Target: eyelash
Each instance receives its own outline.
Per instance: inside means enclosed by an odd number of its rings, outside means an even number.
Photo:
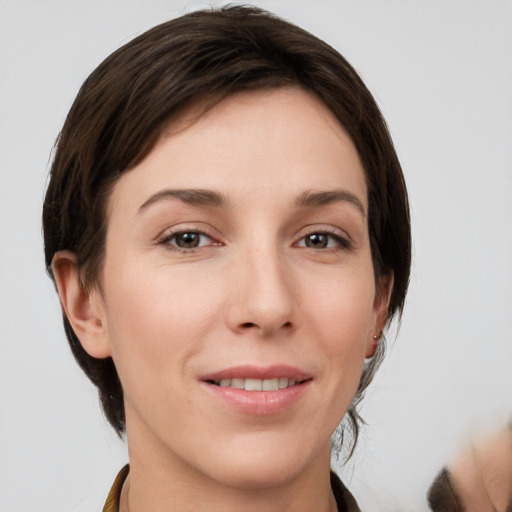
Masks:
[[[337,231],[326,229],[310,231],[300,238],[299,242],[295,243],[294,246],[306,248],[316,252],[335,252],[340,249],[349,251],[354,248],[350,238],[340,235]],[[205,245],[199,245],[195,247],[180,247],[175,244],[171,244],[171,241],[182,235],[198,235],[200,238],[198,243],[201,244],[201,237],[209,238],[210,242],[206,247],[213,245],[218,247],[224,244],[214,241],[213,237],[203,231],[191,229],[177,231],[167,234],[158,240],[158,244],[164,246],[169,250],[187,254],[193,254],[199,249],[205,247]],[[329,239],[334,240],[336,246],[329,246],[317,248],[307,246],[305,240],[314,235],[326,236]],[[330,244],[328,239],[327,244]]]
[[[353,249],[353,243],[348,237],[340,235],[340,233],[334,230],[326,229],[322,229],[320,230],[315,230],[308,233],[301,237],[300,242],[313,235],[321,235],[326,236],[331,239],[335,241],[336,246],[332,247],[319,248],[319,249],[308,247],[314,251],[334,252],[339,249],[345,250],[349,250]],[[308,246],[300,245],[300,247],[306,247]]]
[[[195,247],[185,248],[169,243],[174,239],[182,235],[197,235],[201,238],[202,237],[207,237],[210,241],[209,245],[221,245],[223,244],[214,242],[212,237],[206,233],[198,230],[191,229],[189,230],[182,230],[166,234],[158,240],[158,244],[165,246],[168,250],[175,251],[188,254],[195,253],[199,249],[205,246],[201,245]]]

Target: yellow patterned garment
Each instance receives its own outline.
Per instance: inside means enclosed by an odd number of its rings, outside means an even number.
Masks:
[[[129,472],[129,465],[127,464],[121,469],[116,478],[113,484],[103,509],[103,512],[119,512],[119,507],[120,497],[123,484]]]
[[[361,512],[355,500],[339,479],[335,473],[331,472],[331,485],[338,507],[338,512]],[[103,512],[119,512],[119,504],[122,487],[125,480],[129,472],[129,465],[125,465],[118,474],[111,489],[103,509]]]

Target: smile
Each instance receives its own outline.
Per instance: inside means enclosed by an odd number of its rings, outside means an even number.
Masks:
[[[300,385],[305,380],[299,381],[286,377],[278,377],[274,378],[265,379],[251,378],[235,378],[229,379],[227,378],[216,381],[209,381],[214,385],[222,387],[227,387],[249,391],[275,391],[281,389],[285,389],[296,385]]]
[[[308,392],[314,379],[313,375],[306,370],[287,365],[258,366],[244,365],[225,369],[202,376],[202,389],[230,410],[239,413],[260,416],[268,416],[280,414],[297,406]]]

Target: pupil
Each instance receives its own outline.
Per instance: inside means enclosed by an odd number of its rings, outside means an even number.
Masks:
[[[306,241],[306,246],[312,248],[325,248],[327,245],[327,236],[323,234],[317,234],[319,233],[315,234],[312,234],[307,236]]]
[[[183,233],[176,236],[176,242],[179,247],[186,248],[194,248],[198,246],[200,238],[198,233]]]

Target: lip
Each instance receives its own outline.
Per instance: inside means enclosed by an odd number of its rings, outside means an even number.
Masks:
[[[264,416],[277,415],[294,407],[306,394],[312,381],[312,375],[302,369],[286,365],[274,365],[269,367],[247,366],[237,366],[210,373],[201,377],[201,386],[212,396],[234,411],[249,415]],[[287,388],[270,391],[250,391],[229,387],[220,387],[212,382],[224,379],[238,378],[270,379],[284,377],[295,380],[300,383]]]
[[[268,379],[284,377],[298,381],[310,380],[312,376],[310,373],[299,368],[288,365],[274,365],[265,367],[249,365],[237,366],[206,374],[199,379],[203,381],[219,381],[223,379],[244,378]]]

